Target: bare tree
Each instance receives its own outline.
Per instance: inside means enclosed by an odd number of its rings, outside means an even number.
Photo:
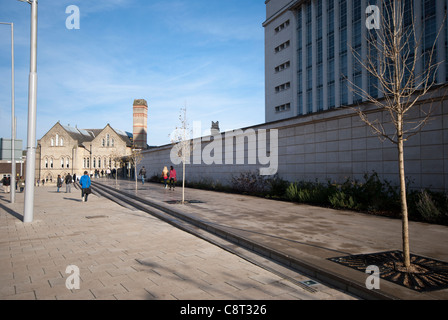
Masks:
[[[362,120],[372,129],[374,134],[396,145],[398,153],[398,167],[399,171],[402,226],[403,264],[408,271],[411,266],[410,257],[408,219],[408,211],[406,195],[404,144],[409,138],[421,131],[431,115],[432,109],[432,103],[424,116],[416,120],[410,120],[410,113],[415,108],[420,108],[418,102],[424,98],[427,98],[436,81],[436,75],[439,64],[434,61],[434,52],[437,41],[438,35],[433,43],[423,45],[421,36],[417,34],[415,19],[412,8],[411,2],[398,0],[381,0],[379,4],[379,21],[376,21],[376,27],[368,31],[367,42],[367,57],[364,61],[359,52],[352,50],[357,63],[367,71],[368,76],[376,82],[375,89],[382,94],[377,96],[350,81],[351,88],[358,97],[364,98],[370,106],[366,109],[379,111],[374,114],[386,114],[385,119],[372,117],[365,108],[359,107],[354,108]]]
[[[189,123],[187,119],[187,112],[186,107],[181,108],[179,116],[180,126],[176,127],[174,131],[171,133],[170,138],[173,145],[174,156],[180,159],[182,163],[183,168],[182,187],[182,205],[185,201],[185,164],[189,162],[192,148],[191,143],[191,129]],[[173,153],[170,155],[173,156]]]
[[[125,162],[123,157],[124,156],[117,152],[115,152],[110,155],[111,160],[114,162],[115,172],[115,176],[116,188],[118,184],[117,182],[118,170],[119,167],[120,169]]]
[[[131,154],[128,157],[130,164],[134,167],[135,185],[135,190],[139,189],[138,188],[137,177],[137,165],[142,161],[143,157],[141,151],[142,150],[137,148],[136,149],[135,144],[132,148]]]

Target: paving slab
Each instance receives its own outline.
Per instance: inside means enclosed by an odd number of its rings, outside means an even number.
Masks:
[[[263,246],[260,250],[279,253],[279,258],[288,259],[293,262],[301,262],[296,267],[330,284],[336,279],[346,279],[347,288],[356,292],[364,285],[368,274],[331,262],[329,258],[360,254],[366,254],[398,250],[402,249],[401,228],[401,220],[344,210],[339,210],[243,195],[186,188],[184,200],[194,200],[184,205],[178,203],[182,198],[182,188],[178,187],[173,190],[166,189],[160,184],[148,183],[135,185],[135,181],[99,179],[98,182],[120,190],[120,192],[137,196],[169,210],[181,211],[190,217],[209,226],[218,228],[227,236],[231,235],[254,244],[259,244]],[[448,262],[448,227],[411,221],[409,226],[411,253],[421,256]],[[418,292],[382,279],[380,290],[375,290],[379,298],[401,299],[442,300],[448,299],[448,289],[425,292]]]
[[[357,300],[357,297],[321,283],[317,284],[313,290],[283,277],[191,234],[183,231],[143,211],[123,207],[103,197],[91,195],[87,202],[82,202],[79,191],[72,187],[72,193],[56,192],[55,186],[35,187],[34,220],[29,223],[23,223],[24,193],[16,193],[16,203],[11,204],[9,194],[0,193],[0,300],[179,300],[233,300],[250,299],[285,300],[289,299],[302,300]],[[298,282],[310,280],[309,276],[296,274]],[[67,269],[70,265],[77,267],[79,272]],[[79,274],[79,288],[75,285]]]

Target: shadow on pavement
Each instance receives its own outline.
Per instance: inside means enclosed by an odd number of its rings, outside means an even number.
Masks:
[[[15,211],[5,206],[1,203],[0,204],[0,208],[4,209],[6,212],[23,222],[23,215],[22,215]]]

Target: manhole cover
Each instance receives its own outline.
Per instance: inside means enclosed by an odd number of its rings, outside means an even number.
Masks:
[[[441,261],[411,254],[411,269],[408,273],[402,266],[403,256],[401,251],[390,251],[370,254],[364,254],[330,258],[328,260],[332,261],[351,268],[364,272],[368,266],[373,265],[378,267],[380,272],[380,278],[384,279],[408,288],[419,292],[423,292],[439,290],[448,288],[448,263]]]

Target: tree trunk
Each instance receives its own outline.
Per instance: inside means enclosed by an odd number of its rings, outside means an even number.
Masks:
[[[184,204],[184,200],[185,188],[185,158],[183,161],[183,173],[182,188],[182,204]]]
[[[136,164],[134,169],[135,177],[135,187],[136,191],[138,189],[137,176],[137,168]]]
[[[406,194],[405,169],[404,171],[404,143],[402,135],[399,135],[398,140],[398,147],[399,167],[400,189],[401,210],[402,216],[402,234],[403,256],[403,262],[406,268],[410,268],[410,252],[409,237],[408,218],[408,214]]]

